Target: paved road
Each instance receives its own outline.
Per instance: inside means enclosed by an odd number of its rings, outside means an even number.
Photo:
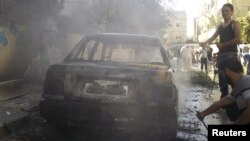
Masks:
[[[183,140],[189,140],[206,141],[207,139],[207,130],[205,126],[209,125],[210,124],[223,124],[227,122],[227,119],[224,112],[220,111],[211,115],[207,116],[204,121],[205,125],[200,121],[197,119],[195,115],[197,110],[202,110],[204,109],[214,102],[218,100],[219,100],[220,94],[218,86],[216,85],[213,90],[211,94],[210,93],[210,89],[196,85],[190,85],[188,77],[184,77],[182,76],[187,76],[189,74],[186,72],[176,72],[176,82],[178,85],[179,94],[178,109],[178,122],[179,128],[177,136],[178,139]]]

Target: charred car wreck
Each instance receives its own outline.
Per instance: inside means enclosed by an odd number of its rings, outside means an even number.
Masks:
[[[119,130],[131,133],[132,138],[146,138],[144,140],[152,138],[159,140],[168,140],[176,138],[177,118],[176,108],[177,104],[177,92],[176,87],[173,81],[173,73],[167,56],[164,51],[161,41],[157,38],[149,36],[125,34],[96,34],[87,36],[78,43],[66,57],[62,63],[53,65],[49,68],[47,72],[42,96],[43,98],[39,105],[40,115],[48,121],[56,124],[76,127],[97,130],[102,129]]]

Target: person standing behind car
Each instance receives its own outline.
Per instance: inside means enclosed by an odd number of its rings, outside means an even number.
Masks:
[[[185,67],[183,67],[187,70],[191,70],[192,68],[192,62],[193,54],[193,50],[191,46],[185,46],[181,49],[181,53],[183,64]]]
[[[244,63],[243,61],[244,66],[246,66],[247,67],[246,72],[247,75],[250,75],[250,54],[244,54],[243,57]]]
[[[201,57],[200,61],[201,63],[201,71],[203,71],[203,65],[205,65],[205,69],[206,73],[208,72],[207,69],[207,62],[208,58],[207,51],[206,47],[202,47],[202,50],[200,51]]]
[[[213,51],[212,47],[209,47],[207,50],[207,55],[208,61],[212,61],[212,55]]]
[[[224,22],[220,25],[219,26],[211,38],[209,38],[206,42],[200,43],[200,46],[206,46],[212,43],[219,35],[220,39],[219,43],[216,43],[217,46],[219,50],[217,60],[217,64],[219,75],[219,83],[221,95],[221,99],[222,98],[229,94],[228,85],[227,81],[223,73],[223,71],[221,71],[221,62],[227,57],[233,56],[234,57],[238,58],[237,55],[237,44],[240,43],[240,24],[239,22],[232,19],[233,14],[234,12],[234,8],[232,4],[228,3],[227,3],[223,5],[222,10],[222,16],[224,20]]]

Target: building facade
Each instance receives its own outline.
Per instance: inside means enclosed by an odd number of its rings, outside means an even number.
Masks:
[[[170,26],[167,28],[166,33],[164,37],[164,42],[165,46],[168,46],[179,43],[185,43],[187,40],[187,16],[185,11],[174,11],[173,14],[172,18],[171,16]]]

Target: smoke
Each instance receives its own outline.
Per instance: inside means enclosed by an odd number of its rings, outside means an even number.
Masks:
[[[175,71],[174,74],[174,81],[177,87],[178,93],[178,107],[182,108],[185,105],[183,105],[185,102],[185,100],[188,95],[185,94],[187,94],[186,90],[188,89],[186,88],[191,86],[190,79],[189,80],[190,76],[189,73],[188,73],[184,71]]]
[[[61,13],[65,15],[61,17],[61,22],[62,29],[75,32],[84,34],[88,33],[105,32],[133,33],[155,34],[161,32],[168,24],[168,15],[171,11],[164,10],[159,1],[155,0],[101,0],[82,0],[80,1],[65,1],[64,5],[65,9]]]
[[[19,5],[18,10],[23,15],[28,15],[26,20],[27,28],[22,35],[27,36],[18,41],[27,49],[22,51],[30,54],[28,58],[25,55],[28,64],[30,64],[26,72],[27,75],[31,74],[38,75],[37,78],[41,78],[42,81],[49,66],[55,63],[61,62],[66,55],[77,43],[84,35],[94,33],[111,32],[124,33],[147,34],[153,35],[161,37],[164,33],[166,28],[169,24],[169,18],[171,14],[171,9],[165,7],[163,8],[160,0],[54,0],[34,1],[26,0],[23,2],[18,2]],[[26,42],[27,38],[33,41]],[[41,71],[41,73],[30,73],[33,72],[38,72]],[[40,64],[38,67],[33,64]]]

